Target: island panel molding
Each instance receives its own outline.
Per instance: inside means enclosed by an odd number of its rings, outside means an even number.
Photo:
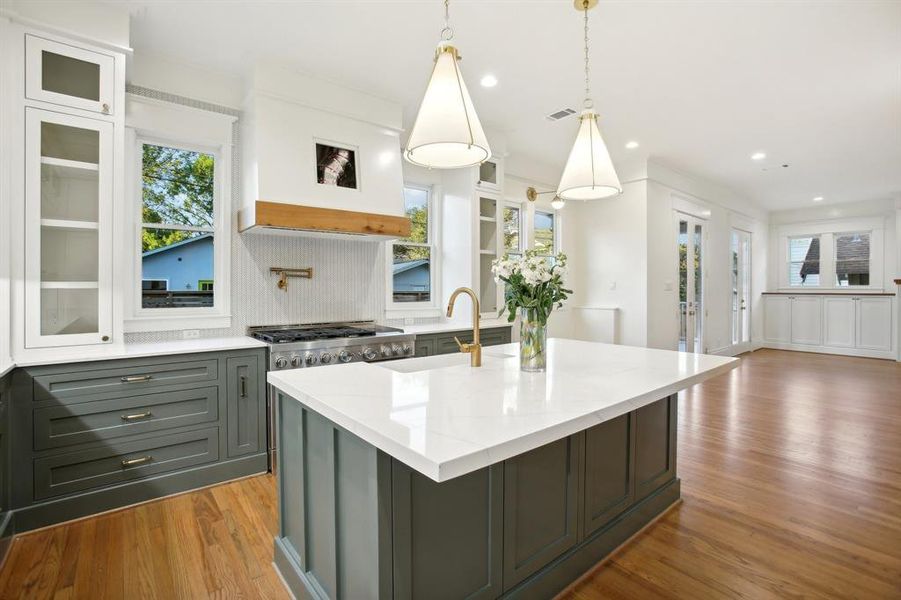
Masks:
[[[299,369],[268,373],[269,382],[289,396],[420,473],[440,482],[475,471],[623,415],[737,366],[739,359],[552,338],[548,343],[548,371],[544,375],[519,372],[516,344],[507,344],[484,349],[482,368],[470,368],[469,357],[458,353],[377,364],[355,363],[327,369]]]

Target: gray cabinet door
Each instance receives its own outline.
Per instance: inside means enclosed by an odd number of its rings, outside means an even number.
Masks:
[[[629,507],[634,499],[634,481],[633,477],[634,455],[634,425],[633,412],[621,416],[591,428],[585,432],[584,535],[586,537],[601,528]]]
[[[471,330],[461,330],[437,334],[435,338],[436,354],[446,354],[460,351],[454,338],[457,337],[462,343],[471,343],[473,340],[473,335]],[[511,327],[505,326],[480,330],[480,343],[484,346],[490,346],[508,343],[511,341]]]
[[[676,461],[676,419],[677,397],[673,395],[635,410],[635,462],[635,502],[641,500],[667,482],[675,477]]]
[[[394,598],[404,600],[410,599],[449,600],[497,598],[501,594],[503,485],[503,467],[494,465],[439,484],[413,471],[396,460],[392,462],[394,564]]]
[[[433,336],[417,336],[415,342],[415,357],[421,357],[436,355],[436,338]]]
[[[227,456],[234,457],[263,451],[265,414],[264,393],[261,389],[260,368],[256,355],[228,358],[226,363],[227,381],[226,387],[227,391],[226,427],[227,433]]]
[[[549,563],[577,543],[578,484],[584,435],[580,433],[544,446],[507,460],[504,464],[504,589],[508,590]]]

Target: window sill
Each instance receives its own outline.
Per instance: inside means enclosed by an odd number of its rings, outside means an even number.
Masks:
[[[197,315],[189,316],[180,316],[139,317],[124,320],[124,333],[130,333],[199,329],[214,329],[231,327],[231,315]]]
[[[420,318],[440,317],[444,316],[442,309],[435,307],[426,307],[414,308],[386,308],[385,315],[387,319]]]

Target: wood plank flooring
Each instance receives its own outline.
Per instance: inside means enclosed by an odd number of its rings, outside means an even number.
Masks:
[[[740,368],[688,391],[680,396],[678,463],[684,501],[562,597],[568,600],[683,598],[901,598],[901,365],[888,361],[764,350],[745,356]],[[260,476],[25,535],[16,539],[0,576],[0,598],[288,598],[270,563],[276,523],[274,481],[271,476]]]

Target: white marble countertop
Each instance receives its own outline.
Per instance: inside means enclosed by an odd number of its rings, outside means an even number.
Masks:
[[[13,369],[16,367],[15,363],[3,361],[4,362],[0,362],[0,377],[3,377]]]
[[[427,334],[448,331],[454,331],[472,329],[471,322],[440,321],[440,322],[399,326],[403,329],[405,333],[422,334]],[[480,319],[480,328],[484,329],[507,326],[508,328],[514,324],[507,322],[505,317],[500,319]]]
[[[15,365],[22,367],[43,365],[156,356],[266,347],[265,343],[247,336],[236,336],[232,337],[206,338],[162,342],[125,344],[109,344],[86,347],[60,348],[33,350],[14,359]]]
[[[468,354],[452,354],[371,364],[354,363],[326,368],[288,370],[268,373],[268,381],[288,395],[414,469],[438,482],[477,470],[619,416],[738,366],[739,359],[553,338],[549,342],[547,372],[529,374],[519,371],[518,344],[485,347],[482,368],[470,368]]]

